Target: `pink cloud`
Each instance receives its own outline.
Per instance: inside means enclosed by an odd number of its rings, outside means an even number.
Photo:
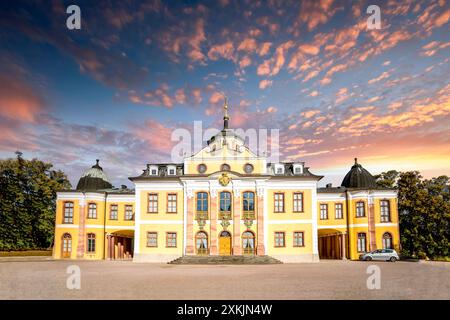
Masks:
[[[263,90],[264,89],[268,88],[268,87],[272,86],[273,81],[271,80],[263,79],[265,80],[261,80],[259,84],[259,88]]]
[[[0,83],[3,83],[0,87],[0,116],[19,121],[24,122],[32,123],[36,122],[37,115],[43,111],[44,107],[42,98],[37,94],[33,88],[21,80],[10,77],[4,75],[0,75]]]

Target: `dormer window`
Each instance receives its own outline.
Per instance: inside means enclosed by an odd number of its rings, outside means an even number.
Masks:
[[[151,165],[149,169],[149,174],[153,176],[154,175],[158,175],[158,167],[154,165]]]
[[[294,164],[293,168],[295,176],[296,175],[303,174],[303,165],[301,164]]]
[[[168,175],[175,175],[176,173],[176,167],[172,165],[169,165],[167,168]]]
[[[284,165],[282,164],[276,164],[275,167],[275,174],[280,175],[284,174]]]

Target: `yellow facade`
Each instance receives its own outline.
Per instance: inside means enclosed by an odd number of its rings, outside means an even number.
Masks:
[[[83,185],[92,186],[93,190],[72,190],[58,193],[54,253],[54,258],[91,259],[132,259],[137,262],[167,262],[184,255],[269,255],[285,262],[315,262],[324,259],[358,259],[363,252],[388,245],[398,250],[400,241],[398,225],[397,196],[395,190],[376,189],[373,177],[356,162],[343,181],[342,185],[364,180],[368,187],[364,188],[359,187],[318,188],[318,181],[323,177],[312,174],[303,162],[287,163],[268,163],[266,158],[257,156],[226,128],[198,153],[184,159],[183,163],[171,164],[148,164],[142,175],[130,178],[136,189],[94,189],[97,184],[110,185],[98,162],[83,175]],[[93,218],[90,212],[91,204],[97,211]],[[356,179],[350,176],[362,173],[366,176]],[[336,205],[341,207],[341,216],[337,216]]]

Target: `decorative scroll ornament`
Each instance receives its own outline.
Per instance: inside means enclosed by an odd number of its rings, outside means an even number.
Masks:
[[[221,225],[225,231],[226,229],[227,231],[227,227],[230,226],[230,222],[227,220],[222,220]]]
[[[249,218],[246,218],[244,221],[244,225],[248,228],[246,229],[250,229],[250,228],[253,224],[253,220]]]
[[[231,177],[229,177],[227,173],[222,173],[222,176],[218,179],[219,183],[223,186],[227,186],[230,182],[231,181]]]
[[[197,222],[200,230],[204,230],[203,229],[206,223],[206,220],[202,219],[198,219]]]

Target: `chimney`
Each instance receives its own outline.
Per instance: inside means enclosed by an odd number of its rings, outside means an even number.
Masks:
[[[326,188],[332,188],[332,183],[328,183],[327,185],[326,183]]]

